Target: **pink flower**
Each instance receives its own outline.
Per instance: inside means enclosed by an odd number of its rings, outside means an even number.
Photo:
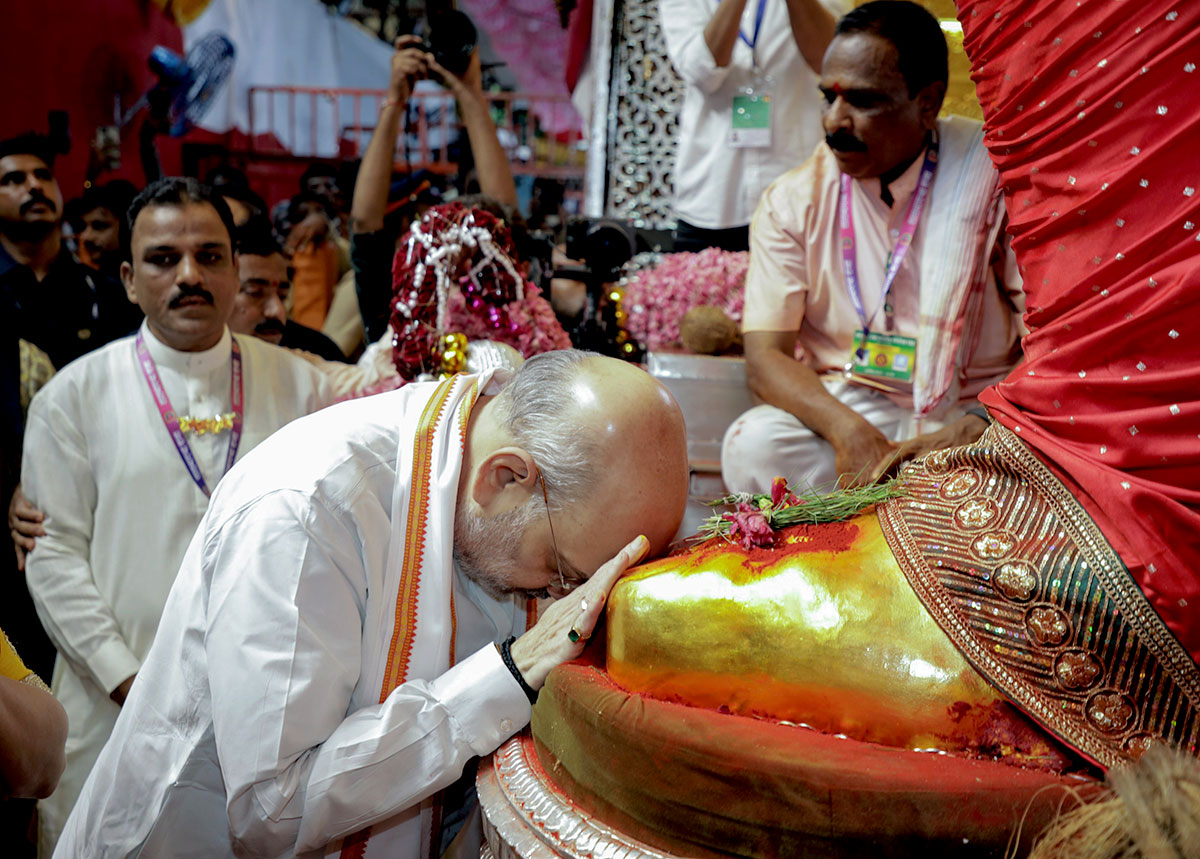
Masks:
[[[765,515],[752,505],[743,502],[737,505],[737,511],[724,514],[722,518],[730,523],[729,537],[739,541],[744,549],[749,550],[758,547],[773,546],[775,533]]]
[[[470,340],[483,339],[507,343],[527,357],[542,352],[571,347],[569,337],[558,322],[552,308],[533,284],[526,282],[524,286],[524,300],[514,300],[502,306],[497,325],[484,311],[471,309],[462,293],[457,289],[451,290],[447,304],[447,328],[451,331],[462,331]]]
[[[626,328],[646,348],[653,350],[679,344],[679,323],[688,311],[701,305],[713,305],[719,307],[736,322],[741,320],[744,301],[744,281],[748,263],[748,252],[731,252],[710,248],[697,253],[681,253],[664,255],[656,267],[641,270],[633,274],[626,285],[623,307],[627,314]]]
[[[779,507],[781,503],[786,502],[784,506],[791,506],[803,503],[796,495],[788,490],[786,478],[777,475],[772,482],[771,495],[772,507]]]

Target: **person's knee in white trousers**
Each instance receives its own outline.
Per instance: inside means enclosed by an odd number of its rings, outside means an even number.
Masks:
[[[730,425],[723,439],[721,462],[723,482],[730,492],[769,493],[772,481],[777,476],[785,477],[794,490],[831,489],[838,477],[833,446],[789,413],[773,406],[759,405],[745,412]],[[918,434],[939,428],[945,421],[927,419],[918,421],[909,409],[897,405],[880,393],[835,377],[822,379],[830,394],[863,417],[891,441],[904,441]]]

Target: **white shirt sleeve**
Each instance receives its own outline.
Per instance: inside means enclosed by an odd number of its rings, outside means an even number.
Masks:
[[[97,493],[86,442],[77,419],[46,395],[70,393],[64,386],[40,392],[31,405],[25,434],[22,474],[22,490],[33,505],[45,514],[45,536],[39,537],[27,560],[26,573],[29,590],[44,628],[54,644],[79,675],[89,677],[108,694],[139,669],[140,661],[127,644],[112,608],[97,586],[90,563],[93,522]]]
[[[401,812],[456,780],[468,758],[490,752],[529,721],[531,705],[491,644],[436,679],[403,683],[382,702],[354,709],[353,698],[361,672],[362,635],[368,590],[382,584],[370,581],[362,560],[361,537],[352,515],[331,511],[300,492],[276,491],[237,511],[205,537],[201,563],[210,582],[205,646],[216,749],[225,783],[230,832],[242,850],[257,855],[280,855],[322,848],[332,841]]]
[[[696,0],[659,0],[659,15],[669,59],[680,77],[706,94],[711,94],[719,88],[733,67],[732,63],[724,67],[717,66],[704,36],[704,30],[717,7],[715,2],[709,8]]]

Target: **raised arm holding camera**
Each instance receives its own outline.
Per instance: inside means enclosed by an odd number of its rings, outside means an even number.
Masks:
[[[431,75],[441,81],[455,96],[475,159],[481,193],[515,207],[518,198],[508,159],[499,141],[482,88],[478,49],[472,50],[466,69],[459,77],[440,64],[419,37],[410,35],[397,38],[391,64],[388,94],[381,107],[379,120],[362,161],[353,194],[351,213],[352,255],[361,312],[369,341],[375,341],[387,328],[392,291],[391,264],[396,237],[383,228],[398,136],[415,80]]]

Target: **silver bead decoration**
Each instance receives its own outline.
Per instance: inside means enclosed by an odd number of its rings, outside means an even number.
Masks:
[[[520,352],[513,347],[505,343],[486,340],[476,340],[468,342],[466,366],[469,373],[481,373],[494,368],[518,369],[524,360]]]

